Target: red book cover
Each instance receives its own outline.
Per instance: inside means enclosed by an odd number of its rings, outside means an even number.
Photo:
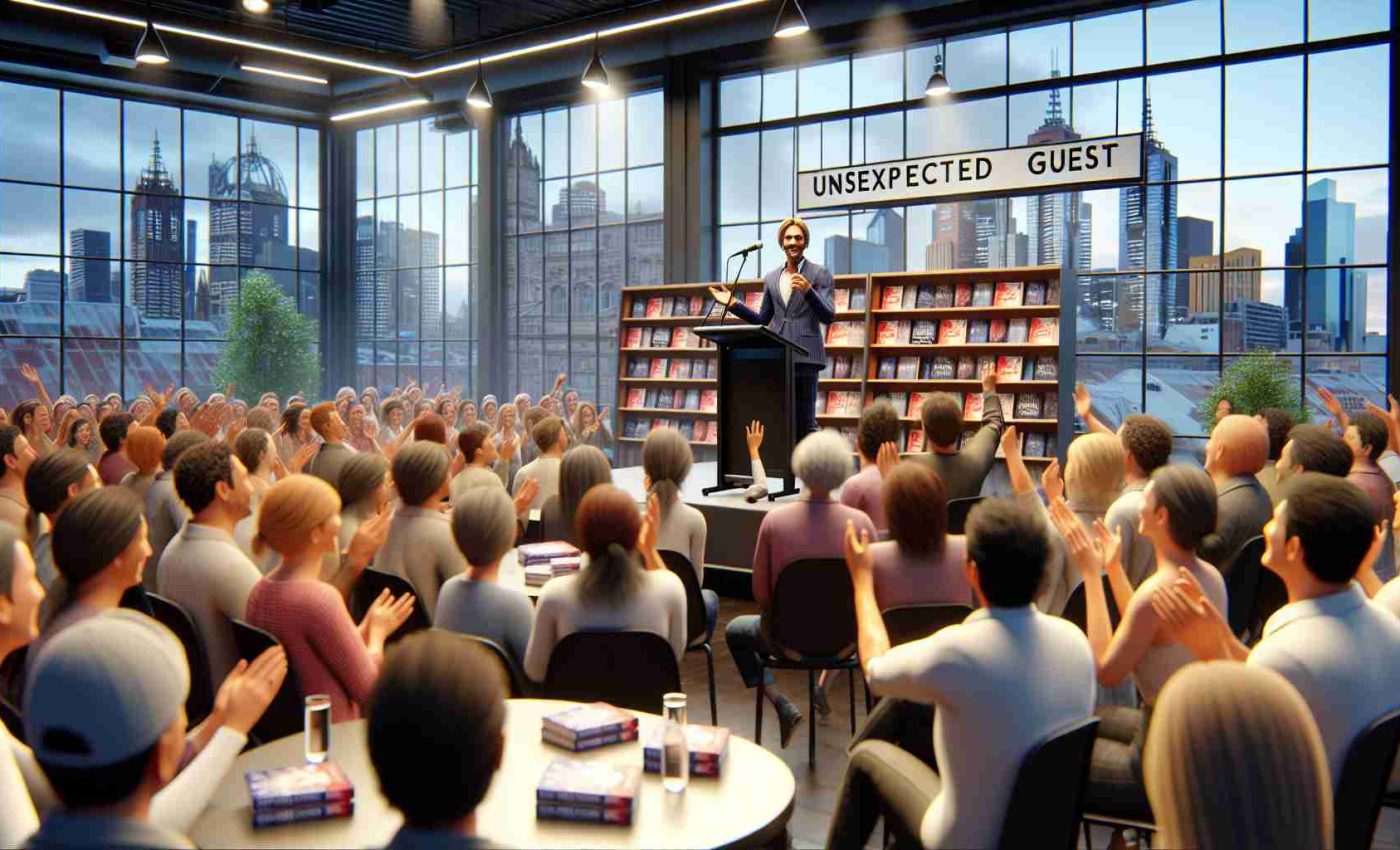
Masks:
[[[899,285],[887,286],[883,289],[881,305],[881,309],[889,310],[900,309],[901,307],[903,295],[903,287]]]
[[[998,318],[992,318],[989,323],[988,342],[993,343],[1002,343],[1007,342],[1008,324],[1006,319]]]
[[[973,290],[971,283],[960,283],[956,285],[954,295],[954,307],[966,307],[971,306]]]
[[[757,290],[744,293],[743,301],[746,306],[755,311],[759,310],[761,306],[763,294],[761,290]]]
[[[971,420],[980,420],[983,413],[983,394],[974,392],[966,395],[964,407],[964,418]]]
[[[908,407],[905,415],[910,418],[920,418],[923,403],[929,394],[921,391],[911,391],[909,395]]]
[[[688,329],[683,327],[678,327],[673,330],[669,348],[684,348],[690,346],[690,333]]]
[[[1028,343],[1038,344],[1043,343],[1053,344],[1058,341],[1058,321],[1054,318],[1039,318],[1031,318],[1028,337]]]
[[[995,288],[993,302],[994,306],[1022,306],[1023,284],[1019,282],[998,282]]]
[[[877,323],[875,344],[880,345],[902,344],[905,340],[900,338],[900,323],[896,321],[886,320],[882,320]]]
[[[641,348],[642,328],[634,327],[629,327],[626,332],[623,347],[626,348]]]
[[[711,423],[704,420],[696,420],[694,427],[694,431],[693,442],[705,442],[707,434],[711,427]]]
[[[910,429],[907,440],[906,451],[911,452],[920,452],[924,450],[924,433],[921,428],[914,427]]]
[[[826,343],[829,345],[844,345],[848,344],[849,338],[849,328],[846,322],[837,322],[830,325],[828,329]]]
[[[537,802],[582,803],[597,806],[631,806],[637,796],[642,770],[637,766],[616,766],[596,761],[584,761],[562,756],[553,761],[546,769],[537,786]]]
[[[966,342],[967,323],[964,319],[944,319],[940,324],[938,339],[938,345],[960,345]]]
[[[646,318],[656,318],[661,316],[662,310],[662,299],[659,297],[652,297],[647,300],[645,315]]]
[[[717,394],[716,390],[711,389],[701,390],[700,405],[700,410],[707,412],[715,412],[717,408]]]
[[[349,800],[354,797],[354,786],[340,766],[331,761],[318,764],[307,764],[290,767],[250,771],[244,775],[254,808],[286,807],[309,803],[319,803]]]
[[[630,408],[637,408],[644,407],[645,389],[633,388],[628,391],[626,402],[626,406]]]
[[[997,358],[997,375],[999,380],[1006,381],[1017,381],[1021,379],[1023,361],[1021,355],[1002,355]]]
[[[665,378],[667,374],[668,360],[664,358],[654,358],[651,362],[650,378]]]

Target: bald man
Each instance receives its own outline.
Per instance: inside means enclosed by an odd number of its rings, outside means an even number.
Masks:
[[[1218,499],[1216,532],[1203,541],[1199,554],[1228,576],[1233,558],[1246,541],[1260,534],[1273,513],[1272,501],[1256,475],[1268,461],[1269,439],[1266,425],[1251,416],[1230,415],[1220,420],[1207,442],[1205,468],[1215,483]]]

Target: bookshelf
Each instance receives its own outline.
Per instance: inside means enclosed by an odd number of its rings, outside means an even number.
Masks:
[[[871,293],[869,275],[834,275],[836,319],[827,329],[825,344],[828,365],[818,378],[818,426],[841,429],[854,440],[854,426],[858,419],[837,415],[825,415],[825,402],[831,393],[841,393],[858,402],[864,398],[868,356],[868,318]]]
[[[890,398],[905,425],[901,449],[910,454],[924,450],[919,411],[923,398],[934,392],[949,392],[964,401],[964,439],[978,428],[981,420],[981,374],[987,369],[997,369],[1005,419],[1021,433],[1026,461],[1046,463],[1057,454],[1061,395],[1059,376],[1062,285],[1058,265],[996,269],[967,269],[871,274],[866,337],[869,341],[861,404],[819,417],[833,424],[857,422],[861,407],[882,396]]]

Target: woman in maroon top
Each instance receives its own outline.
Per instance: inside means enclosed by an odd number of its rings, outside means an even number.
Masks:
[[[332,487],[314,476],[295,474],[272,486],[261,500],[253,548],[259,558],[268,547],[281,555],[281,563],[254,586],[247,601],[246,621],[273,634],[282,645],[302,684],[303,694],[329,694],[333,722],[360,717],[360,704],[367,698],[378,674],[385,639],[401,626],[413,610],[414,598],[408,593],[395,600],[386,591],[374,602],[358,627],[351,618],[343,598],[334,587],[320,579],[322,556],[339,551],[340,499]],[[353,570],[363,570],[385,539],[390,514],[385,511],[361,524],[344,557]]]

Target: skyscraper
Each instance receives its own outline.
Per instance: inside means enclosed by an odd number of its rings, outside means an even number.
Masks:
[[[1222,302],[1226,305],[1241,301],[1259,301],[1261,297],[1261,271],[1262,253],[1258,248],[1242,247],[1223,254],[1223,273],[1221,273],[1222,257],[1212,254],[1193,256],[1189,261],[1188,314],[1214,313],[1220,310]]]
[[[1181,269],[1197,268],[1193,263],[1194,258],[1207,257],[1215,255],[1214,240],[1214,223],[1210,220],[1187,216],[1178,216],[1177,221],[1177,256],[1172,268]],[[1175,308],[1171,318],[1178,321],[1190,312],[1198,312],[1190,308],[1189,287],[1178,284]]]
[[[1177,190],[1173,182],[1178,176],[1178,161],[1156,136],[1151,123],[1150,101],[1146,106],[1144,141],[1146,152],[1146,185],[1135,184],[1120,189],[1119,268],[1126,271],[1120,292],[1119,331],[1134,330],[1145,325],[1151,340],[1161,340],[1178,306],[1178,276],[1160,270],[1173,268],[1178,261]]]
[[[141,319],[180,319],[182,310],[184,252],[183,248],[184,212],[183,202],[162,157],[159,138],[153,138],[152,157],[142,171],[130,207],[130,255],[132,259],[130,301]]]
[[[112,235],[106,231],[75,229],[70,231],[69,256],[68,300],[96,303],[112,303],[117,300],[112,287]]]
[[[875,212],[866,228],[864,238],[836,235],[825,238],[823,263],[829,269],[852,273],[884,272],[902,270],[904,262],[904,217],[892,209],[882,209]]]
[[[1080,192],[1070,191],[1032,196],[1027,199],[1028,254],[1027,261],[1033,265],[1060,265],[1065,276],[1089,267],[1091,254],[1091,228],[1080,218],[1086,210]],[[1028,145],[1057,144],[1076,140],[1081,137],[1065,119],[1059,89],[1051,88],[1043,124],[1027,138]],[[1052,78],[1058,78],[1060,73],[1056,64],[1051,71]]]
[[[1285,271],[1285,304],[1289,318],[1291,338],[1298,338],[1305,326],[1309,350],[1365,351],[1366,285],[1364,273],[1347,268]],[[1303,227],[1295,231],[1285,246],[1285,263],[1290,266],[1307,265],[1341,266],[1355,261],[1355,204],[1336,200],[1336,180],[1325,178],[1312,183],[1307,190]]]
[[[288,194],[284,177],[276,163],[261,152],[255,134],[251,134],[240,154],[223,162],[212,161],[209,166],[210,218],[209,251],[212,267],[210,285],[211,313],[225,313],[237,296],[239,284],[239,266],[287,269],[295,268],[295,254],[290,246]]]

